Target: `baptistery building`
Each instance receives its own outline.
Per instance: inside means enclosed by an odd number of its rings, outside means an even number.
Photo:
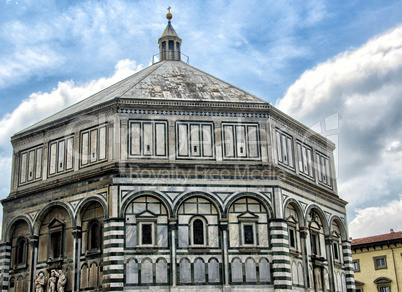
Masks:
[[[338,196],[333,153],[335,144],[283,113],[267,102],[196,68],[182,60],[181,40],[174,29],[168,12],[168,25],[159,40],[159,60],[147,68],[13,135],[11,139],[13,147],[11,189],[7,198],[2,200],[3,210],[2,241],[0,245],[0,286],[3,291],[192,291],[209,291],[354,291],[353,267],[345,211],[346,202]]]

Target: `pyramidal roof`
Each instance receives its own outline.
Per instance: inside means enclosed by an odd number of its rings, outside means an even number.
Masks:
[[[114,99],[131,99],[170,100],[185,101],[243,103],[267,103],[267,102],[215,77],[197,69],[181,61],[162,61],[142,70],[67,108],[19,132],[18,134],[46,125],[79,113],[108,102]]]
[[[168,24],[165,29],[161,37],[161,38],[169,36],[178,37],[177,33],[176,32],[171,23],[171,21],[169,21]]]
[[[164,60],[154,64],[134,74],[75,104],[15,134],[16,136],[69,118],[87,112],[91,109],[112,101],[116,99],[157,100],[194,101],[209,103],[207,102],[248,103],[262,103],[266,104],[267,102],[252,95],[234,86],[215,77],[193,67],[181,61]],[[168,24],[161,38],[166,37],[179,38],[169,20]]]

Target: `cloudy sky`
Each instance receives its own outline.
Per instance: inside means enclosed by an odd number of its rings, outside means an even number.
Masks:
[[[151,64],[152,56],[158,52],[157,40],[166,26],[166,7],[172,5],[173,25],[183,41],[182,51],[190,57],[190,64],[262,98],[336,142],[337,146],[336,155],[339,195],[348,201],[349,233],[354,238],[386,233],[392,228],[396,231],[402,230],[402,4],[399,0],[280,1],[224,0],[205,1],[154,0],[132,1],[90,1],[0,0],[0,198],[6,197],[9,192],[11,157],[10,135],[51,114]]]

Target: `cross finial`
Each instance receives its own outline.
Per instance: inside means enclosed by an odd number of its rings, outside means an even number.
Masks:
[[[169,21],[169,23],[172,18],[172,15],[170,11],[171,9],[170,5],[167,9],[168,10],[168,14],[167,12],[166,17]]]
[[[168,11],[170,14],[171,7],[169,5],[167,9]]]

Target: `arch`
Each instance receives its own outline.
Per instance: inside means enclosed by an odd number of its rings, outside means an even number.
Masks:
[[[146,257],[141,260],[140,269],[140,275],[141,283],[152,284],[153,282],[153,274],[154,276],[153,269],[153,262],[151,258],[147,257]]]
[[[329,228],[328,223],[324,215],[324,214],[323,210],[317,205],[313,204],[307,208],[306,213],[304,219],[305,226],[307,226],[307,225],[309,218],[308,218],[310,211],[314,209],[317,210],[317,213],[320,218],[323,225],[323,229],[325,234],[329,234]]]
[[[104,218],[107,219],[108,217],[107,207],[106,203],[102,199],[95,197],[85,198],[82,202],[81,201],[77,209],[75,220],[77,226],[81,226],[82,224],[82,216],[86,206],[93,202],[97,202],[103,207],[104,213]]]
[[[386,277],[380,277],[374,280],[375,285],[376,284],[380,284],[391,283],[392,281],[392,280]]]
[[[194,246],[198,245],[203,246],[208,244],[208,237],[207,233],[208,229],[208,222],[206,218],[204,216],[200,215],[195,215],[190,219],[189,223],[190,229],[190,246]]]
[[[347,229],[343,222],[342,221],[337,215],[333,215],[330,220],[329,224],[330,228],[330,232],[332,232],[332,224],[333,222],[337,223],[338,227],[341,231],[341,237],[342,241],[344,241],[348,240]]]
[[[271,218],[272,218],[274,213],[271,204],[261,195],[256,193],[250,192],[241,192],[231,197],[226,204],[226,206],[224,212],[225,217],[227,217],[230,208],[235,201],[243,197],[251,197],[255,199],[261,203],[265,208],[266,209],[270,219]]]
[[[206,281],[206,270],[204,258],[198,257],[194,259],[193,267],[194,267],[193,275],[194,273],[194,282],[197,283],[205,283]]]
[[[54,207],[60,207],[64,208],[69,215],[72,221],[72,226],[75,227],[76,225],[75,218],[72,211],[68,206],[68,205],[62,202],[52,202],[46,206],[41,210],[37,216],[36,220],[35,220],[33,228],[34,234],[39,234],[39,230],[42,222],[45,217],[50,210]]]
[[[230,264],[231,270],[231,278],[232,282],[243,282],[243,277],[244,273],[243,268],[243,264],[242,260],[238,257],[234,257],[231,262]]]
[[[283,207],[283,214],[286,214],[286,210],[289,204],[292,204],[295,210],[299,217],[299,224],[301,227],[305,226],[304,216],[300,203],[296,200],[292,198],[288,198],[285,203]],[[285,219],[287,219],[286,217]]]
[[[262,257],[259,261],[259,274],[260,282],[271,282],[271,272],[270,263],[268,258]]]
[[[213,283],[219,283],[220,281],[220,265],[218,259],[214,257],[210,257],[208,261],[208,282]]]
[[[296,262],[293,261],[292,264],[291,268],[292,276],[292,283],[293,285],[297,285],[299,284],[298,281],[298,271]]]
[[[28,226],[29,231],[32,235],[32,224],[31,226],[29,219],[25,216],[21,215],[12,219],[7,225],[7,227],[5,231],[5,238],[6,242],[10,242],[11,240],[11,238],[12,228],[14,224],[21,220],[25,222]]]
[[[155,262],[155,270],[156,282],[157,284],[162,283],[160,284],[168,283],[168,275],[170,274],[168,270],[168,264],[167,260],[163,257],[158,257]]]
[[[187,258],[182,258],[179,263],[179,282],[182,283],[190,283],[192,282],[191,277],[191,261]]]
[[[178,198],[175,203],[173,211],[173,216],[177,218],[178,214],[178,211],[183,202],[184,202],[188,199],[194,197],[201,197],[211,202],[217,210],[218,216],[221,220],[223,212],[223,209],[221,205],[214,195],[209,194],[205,192],[189,192],[178,197]]]
[[[170,218],[171,218],[173,213],[171,205],[164,196],[157,192],[153,191],[138,191],[127,195],[128,197],[124,202],[121,207],[120,210],[120,215],[123,216],[125,215],[127,211],[126,210],[130,203],[131,203],[136,199],[142,196],[148,196],[153,197],[161,201],[164,205],[167,211],[169,219]]]

